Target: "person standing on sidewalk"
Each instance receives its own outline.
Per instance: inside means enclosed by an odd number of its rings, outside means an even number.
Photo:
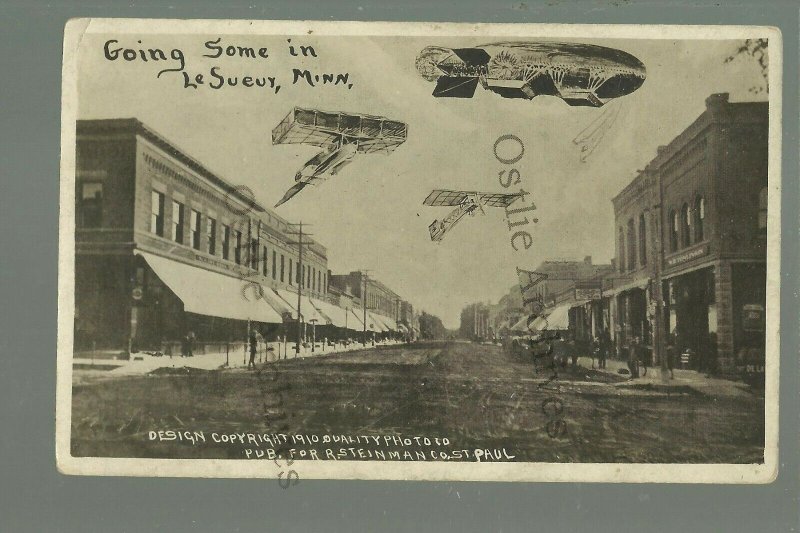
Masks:
[[[612,348],[612,344],[609,332],[606,328],[601,332],[600,341],[600,347],[599,356],[598,367],[602,369],[606,369],[606,361],[610,351]]]
[[[639,377],[639,371],[638,358],[639,346],[638,337],[633,337],[630,342],[628,348],[628,366],[632,380]]]
[[[247,365],[248,371],[251,367],[254,371],[256,368],[255,358],[257,353],[258,339],[254,328],[250,333],[249,341],[250,349],[250,357],[249,361]]]

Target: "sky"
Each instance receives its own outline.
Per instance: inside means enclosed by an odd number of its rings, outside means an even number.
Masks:
[[[506,99],[479,87],[472,99],[433,98],[433,85],[415,71],[415,57],[424,46],[468,47],[509,38],[273,36],[195,35],[85,35],[80,42],[78,69],[78,118],[83,119],[136,117],[229,182],[250,187],[260,203],[271,208],[293,182],[294,175],[319,149],[303,145],[272,145],[270,132],[294,106],[378,115],[408,123],[408,140],[392,153],[361,156],[335,176],[316,187],[309,187],[274,211],[290,221],[310,224],[315,238],[328,248],[328,265],[334,274],[365,269],[419,309],[439,316],[449,328],[457,327],[461,308],[474,301],[496,302],[517,282],[516,267],[532,270],[543,260],[593,258],[594,263],[608,263],[614,254],[612,198],[655,156],[657,146],[667,144],[703,112],[707,95],[728,91],[733,102],[766,98],[748,91],[763,82],[756,63],[748,60],[723,62],[738,46],[738,41],[605,40],[591,39],[579,41],[622,49],[645,63],[648,78],[637,91],[614,102],[620,113],[595,151],[583,163],[573,139],[606,108],[571,107],[556,97],[541,96],[529,101]],[[525,226],[534,239],[531,248],[514,251],[502,209],[486,209],[486,216],[466,217],[439,243],[431,243],[427,225],[447,215],[449,208],[424,207],[421,202],[435,188],[502,192],[497,173],[517,168],[523,189],[530,191],[538,221]],[[156,76],[161,69],[177,67],[178,63],[105,58],[104,43],[115,38],[123,48],[180,49],[184,56],[184,71],[192,77],[201,72],[209,82],[211,66],[224,76],[274,76],[281,90],[254,87],[184,88],[182,73],[170,72]],[[315,73],[347,73],[352,87],[292,84],[292,68],[308,69]],[[523,158],[513,166],[501,164],[492,153],[496,139],[507,134],[518,136],[526,146]],[[201,57],[212,52],[203,43],[221,38],[220,45],[266,47],[268,58]],[[288,45],[312,45],[318,57],[294,57],[288,53]]]

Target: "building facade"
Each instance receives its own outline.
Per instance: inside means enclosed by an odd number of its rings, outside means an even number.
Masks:
[[[626,344],[631,336],[643,337],[652,346],[654,321],[661,317],[666,345],[690,356],[690,366],[699,370],[728,372],[743,366],[764,365],[764,318],[766,299],[768,104],[759,102],[731,103],[725,93],[711,95],[706,101],[706,110],[685,130],[666,146],[659,147],[657,155],[629,186],[614,198],[617,272],[623,286],[615,289],[618,344]],[[663,301],[663,312],[657,313],[659,301]]]
[[[297,320],[296,295],[298,285],[306,297],[325,298],[328,283],[326,247],[305,237],[302,264],[299,260],[297,227],[258,204],[249,189],[230,184],[135,118],[107,120],[82,120],[77,123],[76,183],[75,350],[91,348],[159,349],[163,343],[179,340],[191,330],[202,344],[245,338],[250,324],[260,324],[265,335],[276,335],[284,321]]]

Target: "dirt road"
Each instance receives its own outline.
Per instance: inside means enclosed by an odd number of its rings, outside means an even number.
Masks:
[[[673,393],[627,390],[613,384],[625,378],[600,374],[583,367],[560,369],[555,380],[548,374],[535,374],[529,364],[513,360],[497,346],[451,343],[409,347],[404,346],[305,360],[289,360],[264,366],[257,371],[193,371],[99,380],[79,380],[73,387],[73,455],[86,456],[243,458],[254,442],[216,442],[220,435],[249,434],[294,434],[338,437],[338,444],[306,443],[324,458],[323,448],[348,444],[346,435],[380,439],[386,436],[448,438],[452,450],[506,450],[503,460],[561,462],[761,462],[763,454],[764,398],[714,398],[687,391]],[[457,460],[475,460],[474,454],[464,452]],[[182,438],[162,439],[170,430]],[[189,432],[198,436],[188,440],[181,437]]]

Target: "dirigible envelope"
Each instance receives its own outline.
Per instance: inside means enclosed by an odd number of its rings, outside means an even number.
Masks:
[[[636,57],[620,50],[588,44],[541,42],[505,42],[478,46],[473,48],[449,48],[430,46],[423,49],[417,57],[416,67],[424,79],[437,82],[432,95],[439,97],[472,98],[479,83],[486,89],[505,97],[531,99],[539,95],[550,95],[560,97],[570,105],[599,107],[612,99],[632,93],[642,85],[646,76],[645,66]]]

